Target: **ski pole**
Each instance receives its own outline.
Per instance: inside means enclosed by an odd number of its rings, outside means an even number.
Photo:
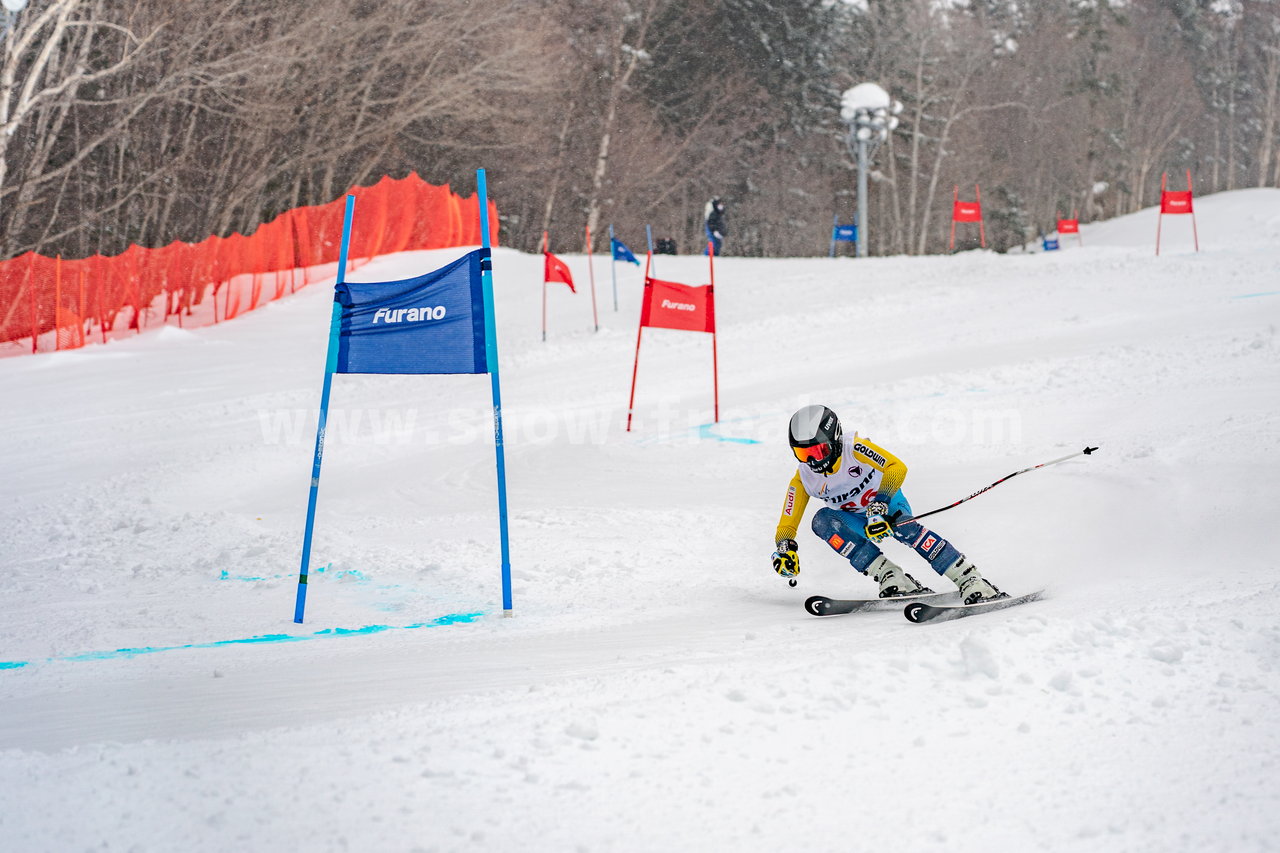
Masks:
[[[974,493],[946,506],[927,512],[893,522],[894,526],[899,526],[948,510],[968,501],[988,491],[998,485],[1020,474],[1057,464],[1082,455],[1090,455],[1100,448],[1087,446],[1081,451],[1073,453],[1057,459],[1036,465],[1011,473]]]

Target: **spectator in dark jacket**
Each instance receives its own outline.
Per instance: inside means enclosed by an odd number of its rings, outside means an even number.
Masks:
[[[723,238],[726,231],[724,221],[724,202],[718,198],[712,198],[706,205],[704,216],[705,228],[708,242],[711,244],[714,255],[722,254]]]

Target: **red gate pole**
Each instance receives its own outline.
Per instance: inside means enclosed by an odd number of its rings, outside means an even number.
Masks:
[[[638,372],[638,362],[641,343],[643,326],[638,327],[636,351],[633,367],[633,373],[628,406],[626,433],[631,431],[634,406],[634,400],[636,388]]]
[[[954,247],[955,225],[955,205],[958,201],[958,185],[954,185],[953,194],[953,212],[950,235],[949,246],[949,251],[953,251]]]
[[[1157,236],[1156,251],[1155,253],[1157,257],[1160,252],[1160,240],[1164,201],[1163,199],[1166,186],[1167,173],[1162,173],[1160,208],[1158,216]]]
[[[985,250],[985,230],[984,215],[982,212],[981,203],[980,186],[975,182],[976,201],[978,205],[979,212],[980,240],[981,245]]]
[[[1193,225],[1193,234],[1195,249],[1198,253],[1199,250],[1198,243],[1198,232],[1195,219],[1194,206],[1192,202],[1190,211]],[[1192,182],[1189,168],[1186,173],[1187,179],[1187,187],[1190,198],[1192,191]]]
[[[714,423],[718,423],[718,363],[715,320],[714,316],[714,244],[709,240],[708,245],[708,254],[710,274],[710,283],[708,293],[708,308],[712,325],[713,383],[713,401]]]
[[[545,264],[546,260],[546,255],[549,246],[548,237],[548,232],[544,230],[543,244],[544,264],[544,280],[542,286],[542,340],[544,343],[547,339],[547,295],[546,268]]]
[[[588,262],[589,276],[592,300],[592,306],[594,329],[598,333],[599,328],[596,297],[596,292],[594,276],[594,269],[592,257],[592,245],[590,226],[585,226],[586,242],[586,251]]]
[[[643,322],[645,314],[644,307],[642,307],[642,312],[637,334],[637,341],[636,350],[628,409],[626,432],[631,431],[636,383],[638,372],[638,363],[643,327]],[[646,306],[650,295],[649,273],[652,251],[647,254],[645,269],[645,291],[643,298],[642,306]]]

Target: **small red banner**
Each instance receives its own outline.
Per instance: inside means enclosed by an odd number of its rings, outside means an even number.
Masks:
[[[545,259],[544,282],[557,282],[566,283],[572,292],[576,293],[576,289],[568,266],[559,258],[548,252],[544,252]]]
[[[1167,191],[1162,191],[1161,202],[1161,214],[1193,214],[1192,191]]]
[[[709,285],[694,286],[646,278],[645,285],[647,295],[642,309],[641,326],[707,332],[715,332],[713,287]]]
[[[1057,222],[1057,229],[1060,234],[1072,234],[1079,233],[1079,226],[1078,219],[1059,219]]]
[[[980,204],[976,202],[960,201],[955,201],[953,205],[953,221],[958,222],[982,222],[982,217],[981,208]]]

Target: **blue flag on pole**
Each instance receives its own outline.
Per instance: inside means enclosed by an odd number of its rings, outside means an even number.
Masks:
[[[477,189],[482,247],[435,271],[406,280],[387,282],[345,282],[355,197],[347,195],[321,397],[294,616],[295,623],[303,623],[319,483],[333,374],[338,373],[396,374],[489,374],[492,391],[503,609],[506,616],[512,613],[512,593],[503,431],[496,326],[493,305],[492,273],[487,182],[484,169],[477,170]]]
[[[611,241],[612,249],[612,256],[613,260],[618,260],[627,261],[637,265],[641,265],[638,260],[627,246],[619,240],[614,237]]]
[[[490,254],[488,249],[478,249],[444,267],[410,279],[388,282],[345,282],[337,285],[334,298],[342,308],[335,373],[368,374],[482,374],[488,372],[484,302],[481,272]]]

